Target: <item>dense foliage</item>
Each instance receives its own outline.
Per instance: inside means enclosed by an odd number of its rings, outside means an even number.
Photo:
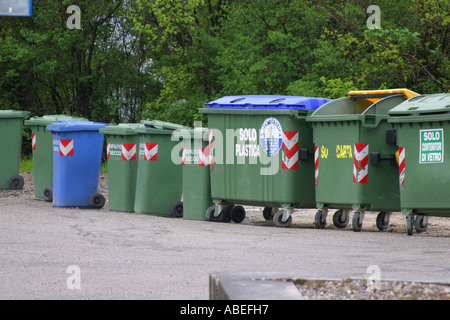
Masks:
[[[95,121],[112,122],[135,122],[148,117],[190,125],[197,119],[204,120],[197,112],[204,103],[225,95],[254,94],[286,94],[334,98],[343,96],[351,89],[363,90],[402,87],[421,93],[448,92],[450,88],[449,37],[449,0],[401,0],[397,1],[347,0],[111,0],[82,1],[70,0],[34,0],[32,17],[0,17],[0,108],[28,110],[35,116],[64,113],[83,116]],[[69,29],[66,24],[70,15],[66,12],[68,5],[78,5],[81,13],[81,29]],[[381,8],[381,29],[369,29],[366,22],[371,15],[365,11],[372,4]]]

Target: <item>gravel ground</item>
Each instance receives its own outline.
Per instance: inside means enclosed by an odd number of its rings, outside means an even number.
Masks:
[[[367,279],[345,279],[341,281],[331,280],[316,280],[286,279],[293,282],[306,300],[416,300],[450,300],[450,284],[390,281],[381,281],[373,283],[368,283]],[[21,173],[25,180],[25,186],[23,190],[15,191],[0,191],[0,198],[9,198],[12,202],[36,206],[43,202],[34,200],[33,179],[33,173]],[[430,217],[428,231],[420,233],[415,233],[413,237],[450,237],[450,218],[436,217]],[[315,209],[301,209],[294,212],[291,228],[314,228],[314,221]],[[262,217],[262,211],[260,207],[253,207],[245,206],[246,212],[246,218],[242,223],[253,227],[274,224],[270,221],[265,221]],[[389,227],[385,232],[392,232],[405,233],[406,238],[405,218],[401,213],[392,213]],[[361,233],[368,232],[380,232],[376,226],[376,214],[367,212],[363,225]],[[338,232],[351,232],[351,219],[348,227],[344,229],[337,229],[332,222],[332,212],[329,213],[326,229],[334,229]],[[107,198],[108,192],[107,186],[108,180],[106,175],[100,175],[99,191]],[[102,210],[108,210],[108,204],[106,204]]]
[[[313,280],[293,280],[294,283],[306,300],[450,300],[450,285],[446,284],[440,284],[413,282],[389,281],[369,282],[365,279],[345,279],[341,281]]]

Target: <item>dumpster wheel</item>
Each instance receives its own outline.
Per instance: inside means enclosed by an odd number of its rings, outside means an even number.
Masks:
[[[355,212],[353,216],[352,223],[353,230],[356,232],[360,232],[362,228],[363,214],[360,212]]]
[[[388,229],[390,222],[390,214],[386,212],[381,212],[377,215],[376,222],[377,227],[380,231],[384,231]]]
[[[233,207],[233,205],[229,205],[222,209],[220,213],[217,216],[215,212],[216,210],[216,205],[212,205],[207,209],[206,214],[206,218],[208,221],[219,222],[230,222],[231,220],[231,210]]]
[[[241,206],[234,206],[231,210],[231,220],[235,222],[236,223],[241,223],[245,218],[246,213],[244,208]]]
[[[182,201],[178,201],[174,203],[173,203],[171,207],[171,212],[173,217],[176,218],[182,218],[183,216],[183,203]]]
[[[428,216],[420,215],[418,215],[414,220],[414,226],[417,232],[419,233],[424,232],[427,230],[428,226]]]
[[[280,210],[274,215],[273,220],[274,224],[278,227],[288,227],[291,225],[292,221],[292,217],[290,214],[289,217],[285,220],[287,221],[283,221],[284,211],[286,210]]]
[[[48,202],[52,202],[53,198],[53,188],[50,186],[49,186],[45,188],[43,193],[44,197],[44,200]]]
[[[264,207],[263,212],[263,218],[268,221],[273,221],[273,218],[275,214],[278,210],[278,208],[274,207]]]
[[[96,209],[100,209],[105,205],[106,201],[105,197],[101,194],[100,193],[96,193],[92,195],[91,195],[89,199],[89,203],[92,208]]]
[[[406,219],[406,223],[407,235],[412,236],[413,234],[413,230],[414,220],[413,216],[407,216]]]
[[[320,209],[316,212],[314,220],[314,224],[317,229],[324,229],[326,225],[326,220],[327,214],[326,210]]]
[[[345,228],[348,226],[349,222],[349,217],[348,212],[341,209],[340,209],[336,211],[333,216],[333,224],[338,228]]]
[[[20,190],[22,189],[24,185],[24,181],[23,177],[19,176],[12,176],[9,181],[9,185],[10,189],[15,190]]]

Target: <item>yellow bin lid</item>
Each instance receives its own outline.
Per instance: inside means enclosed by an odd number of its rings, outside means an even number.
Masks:
[[[353,97],[357,98],[366,99],[372,103],[374,103],[379,100],[391,94],[396,93],[403,93],[407,99],[420,95],[420,94],[405,88],[398,88],[396,89],[371,90],[355,91],[349,91],[348,94],[349,97]]]

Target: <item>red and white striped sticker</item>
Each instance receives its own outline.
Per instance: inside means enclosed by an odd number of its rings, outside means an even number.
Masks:
[[[60,156],[73,156],[74,154],[74,140],[72,139],[61,139],[60,142]]]
[[[353,177],[353,183],[367,183],[368,179],[368,171],[369,149],[369,144],[363,144],[356,143],[354,146],[354,154]]]
[[[214,160],[212,155],[210,147],[206,147],[208,148],[200,148],[199,159],[199,165],[202,166],[211,166],[214,164]]]
[[[110,145],[108,141],[107,144],[107,159],[110,159]]]
[[[299,131],[283,131],[282,154],[282,169],[286,169],[290,170],[294,169],[298,169],[298,151]]]
[[[137,151],[136,144],[124,144],[126,143],[122,144],[122,160],[127,161],[136,161],[136,157]]]
[[[214,165],[214,158],[213,137],[213,133],[212,129],[209,129],[208,132],[208,138],[209,144],[207,148],[208,149],[209,165],[210,166]],[[200,150],[200,152],[199,156],[201,157],[202,154],[204,154],[203,150]]]
[[[182,148],[182,165],[185,166],[186,164],[186,149],[184,148]]]
[[[319,180],[319,147],[317,146],[314,147],[315,152],[314,152],[315,170],[315,186],[318,186]]]
[[[144,160],[153,161],[157,161],[158,149],[158,144],[154,143],[145,143],[144,154]]]
[[[37,137],[36,139],[36,134],[32,134],[32,150],[36,150],[36,143]]]
[[[398,159],[399,165],[399,181],[400,185],[404,187],[405,179],[405,149],[404,147],[400,147],[399,150],[399,155]]]

